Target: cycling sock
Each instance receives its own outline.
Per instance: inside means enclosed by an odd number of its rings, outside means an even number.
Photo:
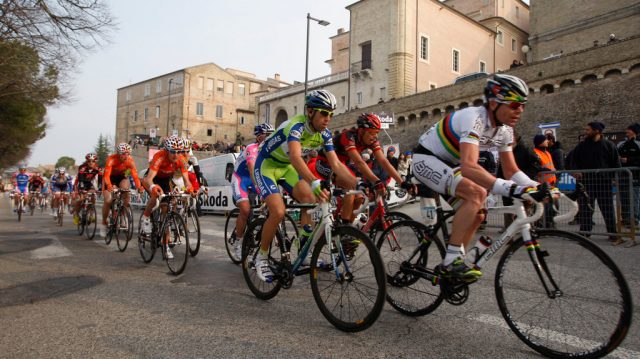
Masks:
[[[262,259],[268,259],[268,255],[269,251],[268,249],[266,250],[260,249],[259,252],[259,258]]]
[[[443,261],[443,265],[448,265],[452,263],[457,257],[461,257],[462,255],[461,247],[450,244],[449,244],[446,251],[446,255]]]

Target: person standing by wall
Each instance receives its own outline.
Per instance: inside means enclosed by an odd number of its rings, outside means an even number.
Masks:
[[[546,136],[548,143],[547,149],[551,155],[554,166],[556,170],[560,171],[565,169],[564,156],[564,151],[560,142],[558,142],[553,134],[547,134]]]
[[[582,182],[589,197],[589,203],[583,198],[579,198],[580,212],[579,220],[581,232],[586,232],[589,237],[593,227],[593,210],[596,199],[605,222],[610,241],[614,246],[624,242],[617,234],[614,213],[614,205],[612,193],[612,182],[615,175],[611,172],[588,172],[573,174],[577,181]],[[604,138],[602,134],[605,126],[602,122],[593,121],[587,124],[585,128],[585,139],[574,148],[572,156],[572,168],[577,169],[598,169],[617,168],[621,167],[619,155],[614,143]]]
[[[533,177],[541,183],[543,182],[547,183],[550,187],[555,187],[557,181],[555,174],[547,173],[543,173],[546,171],[556,171],[551,154],[548,150],[548,138],[544,135],[540,134],[533,137],[534,146],[534,151],[539,159],[540,167],[536,177]],[[544,204],[544,228],[553,228],[553,217],[555,214],[554,203],[550,201]]]
[[[627,173],[622,173],[620,177],[620,189],[623,225],[638,225],[640,218],[640,170],[631,170],[631,184]],[[619,153],[621,163],[623,167],[640,167],[640,139],[637,137],[640,132],[640,124],[635,123],[627,127],[626,132],[626,136],[627,140],[618,144],[617,148]],[[630,208],[633,208],[633,218],[631,218]],[[632,186],[633,196],[630,195],[630,188]]]

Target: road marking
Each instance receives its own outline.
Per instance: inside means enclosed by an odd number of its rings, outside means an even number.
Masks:
[[[537,327],[533,327],[531,331],[530,331],[533,335],[546,338],[561,343],[566,343],[578,347],[594,347],[598,345],[598,343],[593,341],[584,339],[577,337],[546,329]],[[477,317],[469,317],[469,318],[483,323],[492,325],[511,330],[511,329],[502,317],[485,314],[483,314]],[[619,347],[608,355],[612,357],[627,359],[628,358],[640,358],[640,352]],[[532,327],[525,324],[518,323],[519,326],[523,327]]]
[[[44,247],[39,248],[31,251],[31,259],[44,259],[60,257],[71,256],[73,253],[69,250],[59,241],[57,237],[51,236],[52,243]]]

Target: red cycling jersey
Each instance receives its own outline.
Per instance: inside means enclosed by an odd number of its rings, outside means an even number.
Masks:
[[[133,178],[136,188],[141,188],[141,184],[138,176],[134,160],[131,156],[128,156],[126,161],[122,162],[120,159],[120,155],[114,154],[109,156],[106,162],[104,173],[103,183],[106,190],[112,186],[111,180],[111,176],[127,176],[130,174]]]
[[[172,177],[174,172],[179,171],[183,174],[187,173],[187,169],[184,162],[180,155],[176,161],[171,161],[169,152],[165,150],[161,150],[155,154],[151,161],[149,165],[149,169],[155,171],[157,178],[165,178]]]

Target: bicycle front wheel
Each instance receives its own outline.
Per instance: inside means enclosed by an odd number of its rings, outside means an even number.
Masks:
[[[526,243],[521,238],[513,242],[502,256],[496,270],[495,287],[498,305],[504,318],[509,326],[520,339],[531,348],[548,357],[561,358],[571,357],[582,358],[594,358],[603,356],[612,351],[623,341],[630,326],[632,314],[632,304],[630,291],[622,274],[610,257],[596,245],[582,236],[560,230],[539,230],[532,233],[532,242]]]
[[[86,218],[86,211],[84,208],[80,210],[79,216],[79,220],[77,226],[78,235],[80,235],[80,236],[84,233],[85,227],[84,218]]]
[[[85,222],[85,234],[86,238],[90,240],[94,238],[96,230],[97,224],[97,216],[95,208],[93,205],[89,205],[84,215],[86,217],[80,220]]]
[[[189,252],[192,257],[194,257],[198,254],[200,246],[201,237],[201,233],[199,219],[195,209],[188,208],[186,212],[186,217],[185,224],[187,228],[189,235]]]
[[[131,238],[131,234],[133,230],[132,217],[130,208],[122,207],[117,213],[117,217],[115,227],[114,229],[116,240],[117,245],[120,252],[124,252],[126,249]]]
[[[239,209],[235,207],[228,215],[225,222],[225,230],[224,234],[225,246],[227,253],[229,257],[234,264],[239,264],[243,259],[236,256],[235,247],[237,239],[236,232],[236,221],[239,214]]]
[[[189,255],[189,236],[182,217],[176,213],[170,212],[167,215],[163,231],[163,248],[167,265],[170,271],[175,275],[181,274],[185,269]]]
[[[315,302],[326,319],[337,328],[346,332],[356,332],[364,330],[371,326],[378,318],[384,306],[385,290],[385,277],[383,263],[377,250],[366,234],[352,227],[337,227],[332,229],[331,240],[335,249],[337,241],[341,242],[342,252],[332,254],[324,234],[315,246],[311,260],[310,282]],[[334,259],[336,264],[334,268]]]
[[[443,302],[444,294],[438,286],[419,274],[432,271],[435,266],[441,262],[445,255],[445,248],[440,239],[436,237],[430,237],[428,228],[422,223],[411,220],[396,222],[383,232],[378,240],[377,245],[384,263],[387,280],[387,300],[394,309],[408,316],[422,316],[432,312]]]
[[[150,263],[154,256],[156,248],[156,243],[155,238],[156,234],[154,230],[152,234],[144,234],[142,230],[142,219],[144,214],[142,212],[140,216],[139,222],[138,243],[138,248],[144,263]]]

